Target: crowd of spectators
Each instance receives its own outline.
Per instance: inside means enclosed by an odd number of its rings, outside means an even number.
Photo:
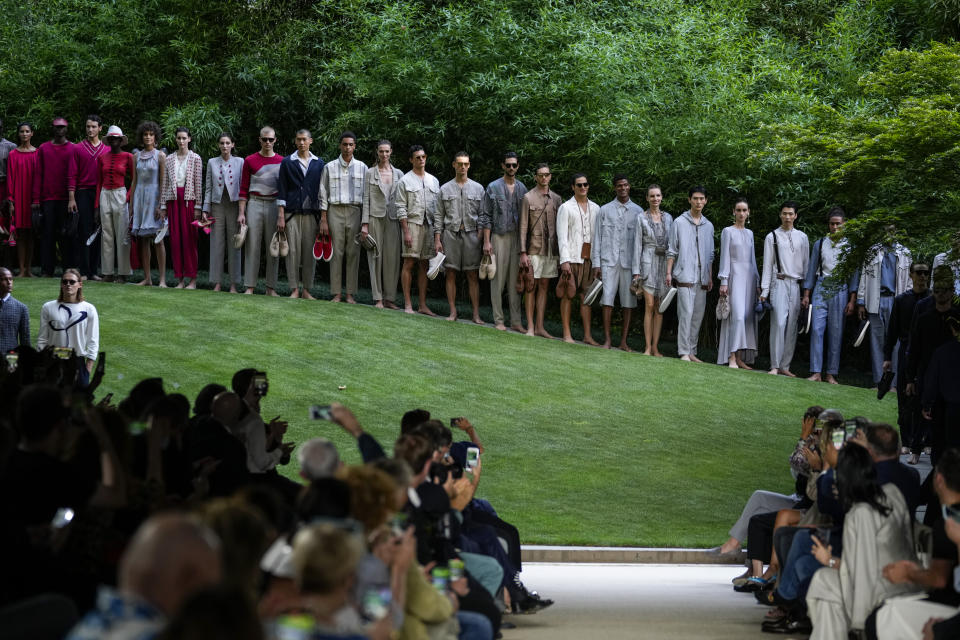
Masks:
[[[103,377],[98,369],[86,387],[78,385],[76,358],[21,346],[16,360],[0,368],[0,539],[6,554],[0,590],[0,626],[4,638],[163,638],[244,639],[331,638],[491,640],[512,626],[503,614],[533,614],[552,604],[522,584],[519,534],[488,502],[475,496],[482,473],[482,445],[466,417],[451,424],[470,439],[456,443],[450,429],[420,409],[404,414],[392,458],[361,426],[352,412],[342,404],[316,408],[317,418],[333,421],[355,437],[364,463],[348,467],[331,441],[320,437],[295,445],[286,436],[286,422],[261,418],[261,406],[270,388],[264,371],[240,369],[227,384],[209,383],[192,402],[180,393],[167,393],[160,378],[140,380],[123,399],[94,397]],[[300,482],[277,472],[296,455]]]

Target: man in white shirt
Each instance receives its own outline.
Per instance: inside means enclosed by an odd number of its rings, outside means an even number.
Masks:
[[[689,210],[680,215],[671,227],[668,242],[666,276],[666,286],[677,288],[678,342],[678,353],[682,361],[703,362],[696,356],[699,334],[706,303],[706,294],[713,289],[712,264],[715,252],[714,229],[712,224],[702,213],[707,203],[706,189],[701,186],[694,186],[688,193]]]
[[[797,205],[790,200],[782,204],[780,210],[781,226],[768,234],[764,242],[763,266],[760,302],[768,300],[772,306],[770,325],[770,375],[782,374],[791,377],[796,377],[790,370],[797,336],[797,322],[801,307],[800,284],[806,274],[809,257],[809,243],[807,235],[793,227],[797,216]]]
[[[602,206],[595,221],[591,257],[595,277],[601,277],[604,284],[602,296],[604,340],[603,347],[607,349],[611,348],[610,329],[614,300],[619,293],[622,310],[623,323],[619,348],[625,351],[632,351],[627,342],[632,313],[637,304],[637,296],[630,291],[631,282],[640,277],[640,261],[642,253],[642,226],[638,224],[644,210],[630,199],[630,181],[624,174],[618,174],[612,179],[617,198]]]
[[[437,209],[440,191],[440,186],[437,178],[425,171],[427,155],[423,147],[419,145],[413,145],[410,149],[410,160],[413,168],[402,177],[398,185],[396,196],[396,209],[403,239],[402,252],[403,262],[401,274],[401,282],[406,313],[414,313],[411,297],[412,274],[414,263],[419,263],[418,278],[419,312],[431,316],[437,315],[429,309],[426,303],[427,277],[427,267],[429,259],[434,255],[432,225]]]
[[[593,282],[593,271],[591,265],[591,242],[595,219],[599,213],[600,206],[588,199],[589,181],[584,173],[576,173],[572,178],[574,197],[562,204],[557,213],[557,234],[561,275],[557,292],[562,292],[560,308],[564,342],[574,343],[570,328],[572,299],[579,293],[581,297],[580,313],[584,329],[584,343],[599,346],[591,334],[591,310],[589,306],[582,304],[583,295]]]
[[[825,331],[828,339],[825,378],[829,384],[839,384],[836,378],[838,372],[844,323],[844,318],[853,314],[858,279],[855,273],[846,283],[840,284],[831,281],[832,274],[847,247],[847,240],[833,237],[841,230],[845,220],[845,213],[841,207],[832,207],[828,214],[829,234],[814,243],[803,286],[804,290],[801,306],[806,309],[811,303],[811,291],[813,308],[810,332],[810,370],[812,374],[808,379],[814,381],[822,381],[824,355],[823,348]]]

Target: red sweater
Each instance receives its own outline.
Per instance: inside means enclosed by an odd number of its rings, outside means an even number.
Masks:
[[[270,157],[265,157],[258,152],[246,157],[243,165],[239,190],[239,199],[248,200],[250,195],[266,197],[275,197],[278,191],[279,166],[282,162],[284,156],[276,153]]]
[[[128,182],[132,181],[134,160],[130,152],[122,152],[115,154],[111,152],[100,155],[97,160],[99,173],[95,201],[95,207],[99,207],[100,194],[102,189],[110,190],[125,187]],[[129,202],[129,191],[126,198]]]
[[[68,169],[67,188],[71,191],[87,188],[92,189],[97,187],[99,178],[98,159],[102,154],[109,153],[109,146],[102,141],[97,147],[93,147],[89,140],[85,139],[79,143],[74,144],[70,156]]]
[[[37,168],[34,174],[32,201],[33,205],[48,201],[68,200],[67,181],[69,161],[74,145],[67,140],[64,144],[54,145],[51,140],[39,145],[38,152]]]

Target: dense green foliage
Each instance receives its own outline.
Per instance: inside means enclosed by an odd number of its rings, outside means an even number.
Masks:
[[[109,355],[102,393],[121,400],[136,382],[151,375],[164,378],[166,391],[183,393],[191,400],[208,381],[228,384],[235,369],[252,366],[267,370],[271,386],[262,406],[267,419],[279,414],[290,423],[289,437],[298,444],[315,435],[332,438],[348,463],[360,462],[355,443],[338,426],[308,420],[308,406],[339,401],[354,409],[365,428],[390,451],[403,411],[423,406],[444,422],[460,414],[471,418],[486,448],[480,492],[509,521],[517,525],[526,543],[708,547],[720,543],[752,492],[760,488],[790,493],[794,487],[786,461],[797,440],[802,412],[811,404],[840,408],[846,413],[892,423],[896,416],[896,397],[890,393],[880,403],[869,389],[822,384],[705,364],[699,365],[499,332],[491,328],[354,305],[197,291],[164,290],[86,282],[84,297],[99,309],[102,349]],[[58,289],[53,279],[17,279],[14,294],[30,308],[35,338],[41,307]],[[295,478],[295,462],[282,471]]]
[[[93,111],[131,131],[144,117],[161,121],[169,145],[175,125],[191,126],[200,155],[214,155],[216,132],[227,127],[240,137],[239,153],[250,153],[260,123],[273,123],[287,152],[296,128],[313,128],[319,154],[332,157],[339,132],[347,127],[359,133],[359,157],[371,162],[376,139],[390,137],[398,151],[419,142],[429,149],[429,169],[444,179],[451,176],[450,156],[461,147],[472,153],[475,179],[495,178],[501,152],[513,148],[521,154],[528,179],[534,162],[551,161],[562,193],[572,172],[588,172],[596,201],[611,198],[610,176],[623,170],[639,184],[655,180],[664,186],[667,211],[682,212],[690,184],[705,184],[713,202],[707,213],[723,228],[734,196],[747,195],[753,203],[754,229],[775,227],[778,202],[789,197],[801,202],[801,227],[820,235],[822,212],[839,202],[864,220],[851,228],[862,248],[881,236],[883,224],[894,223],[925,253],[945,248],[946,214],[955,204],[958,87],[956,61],[960,49],[952,38],[960,11],[953,0],[680,0],[605,2],[490,0],[427,2],[420,0],[117,0],[53,0],[24,3],[2,0],[6,20],[0,26],[0,93],[8,138],[13,120],[28,118],[42,124],[61,112],[73,120],[72,135],[79,136],[82,116]],[[405,153],[397,151],[397,165],[407,167]]]

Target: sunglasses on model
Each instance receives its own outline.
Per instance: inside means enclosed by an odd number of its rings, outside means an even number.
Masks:
[[[589,183],[587,182],[584,182],[580,183],[575,183],[575,187],[580,188],[585,188],[589,187]]]
[[[516,168],[518,167],[518,163],[504,163],[504,166],[507,168]]]
[[[262,142],[269,143],[273,143],[276,139],[273,137],[260,137],[260,141]]]
[[[61,282],[62,285],[74,285],[78,283],[78,281],[73,279],[62,279]]]

